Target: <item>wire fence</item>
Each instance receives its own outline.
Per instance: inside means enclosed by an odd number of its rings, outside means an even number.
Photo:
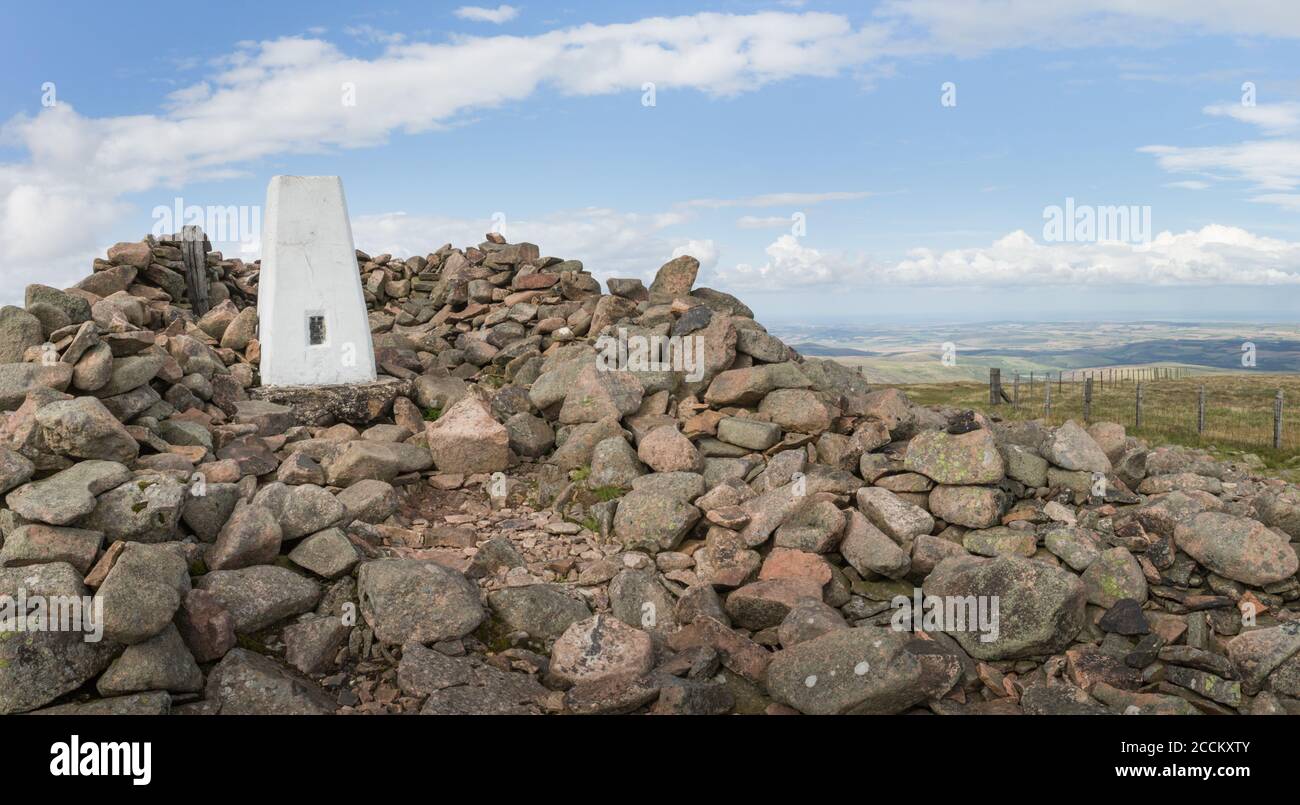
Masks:
[[[1202,443],[1289,453],[1300,450],[1300,377],[1288,375],[1192,375],[1178,367],[1160,367],[1137,370],[1104,370],[1002,375],[999,369],[991,369],[987,400],[1002,416],[1019,419],[1044,419],[1055,425],[1068,419],[1090,422],[1105,421],[1119,422],[1136,435],[1162,437],[1186,443]]]

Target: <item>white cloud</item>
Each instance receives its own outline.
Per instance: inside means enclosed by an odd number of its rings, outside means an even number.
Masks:
[[[1184,147],[1163,145],[1145,146],[1138,151],[1154,155],[1160,167],[1172,173],[1194,174],[1209,178],[1225,178],[1248,182],[1258,190],[1287,191],[1300,186],[1300,140],[1273,140],[1257,140],[1228,145]]]
[[[453,12],[456,17],[471,21],[501,24],[515,19],[519,13],[518,9],[509,5],[502,4],[494,9],[490,8],[471,6],[463,6],[458,8]]]
[[[643,82],[728,96],[797,76],[830,76],[872,60],[887,35],[883,25],[853,26],[845,17],[830,14],[766,12],[747,15],[705,14],[610,25],[582,25],[531,36],[456,37],[447,43],[391,42],[375,59],[356,58],[321,39],[297,37],[239,44],[234,51],[216,60],[217,72],[170,95],[160,113],[98,118],[83,116],[66,99],[34,116],[17,115],[0,128],[0,141],[27,151],[27,161],[0,164],[0,287],[10,287],[21,277],[81,276],[90,270],[85,256],[98,246],[123,210],[122,195],[236,176],[250,161],[278,155],[380,145],[395,133],[427,132],[478,110],[523,100],[545,85],[569,96],[641,91]],[[355,107],[342,102],[348,87],[355,91]]]
[[[1148,243],[1043,244],[1018,229],[988,246],[938,252],[924,247],[909,251],[904,259],[888,263],[860,255],[821,251],[804,245],[791,235],[783,235],[767,247],[768,262],[758,267],[743,264],[715,272],[722,287],[764,290],[798,289],[813,285],[859,286],[884,285],[982,287],[1044,285],[1127,285],[1180,286],[1300,284],[1300,243],[1259,236],[1237,227],[1209,225],[1198,230],[1179,233],[1161,232]]]
[[[1155,157],[1159,166],[1170,173],[1198,175],[1202,178],[1174,184],[1185,187],[1208,187],[1212,181],[1238,181],[1247,183],[1256,192],[1251,201],[1275,204],[1291,210],[1296,207],[1294,190],[1300,189],[1300,138],[1277,136],[1269,139],[1258,139],[1224,145],[1197,146],[1151,145],[1137,149]],[[1210,116],[1227,117],[1258,127],[1265,135],[1300,134],[1300,103],[1288,102],[1250,107],[1229,103],[1206,106],[1203,111]]]
[[[790,217],[776,216],[750,216],[746,215],[737,219],[736,226],[742,229],[754,229],[783,228],[790,227],[793,222]]]
[[[699,262],[702,270],[706,272],[712,271],[716,267],[719,257],[719,249],[712,239],[699,240],[691,239],[674,248],[671,254],[672,259],[685,255],[689,255],[696,258]]]
[[[876,11],[879,18],[897,21],[919,31],[913,41],[899,44],[899,51],[953,53],[968,57],[1007,48],[1036,47],[1055,49],[1126,45],[1145,47],[1165,43],[1185,34],[1210,34],[1283,38],[1300,38],[1300,19],[1291,0],[1200,0],[1194,4],[1179,0],[1051,0],[888,0]]]
[[[404,33],[388,32],[370,25],[365,24],[356,26],[348,26],[343,29],[346,34],[366,43],[391,45],[403,42],[406,38]]]
[[[1279,103],[1248,106],[1238,103],[1215,104],[1204,107],[1204,113],[1213,116],[1227,117],[1256,126],[1268,135],[1280,135],[1300,131],[1300,102],[1279,102]]]
[[[834,253],[824,253],[816,249],[804,246],[791,234],[781,236],[765,249],[769,261],[761,266],[739,264],[729,269],[719,269],[716,274],[720,283],[725,287],[779,290],[805,287],[810,285],[847,284],[859,281],[869,266],[862,258],[853,258]]]
[[[123,196],[238,176],[252,161],[291,154],[380,145],[395,134],[426,132],[465,119],[475,112],[524,100],[544,87],[569,96],[640,92],[643,82],[727,97],[790,78],[870,74],[901,55],[1036,45],[1117,43],[1149,37],[1152,28],[1277,37],[1300,35],[1300,18],[1286,1],[1216,0],[1192,9],[1169,0],[1041,3],[1037,0],[896,0],[858,26],[842,15],[814,12],[708,13],[604,25],[586,24],[528,36],[453,37],[446,42],[397,41],[389,34],[356,30],[386,43],[378,56],[361,59],[314,35],[242,43],[215,63],[214,72],[171,94],[157,113],[95,118],[80,114],[67,98],[34,116],[18,115],[0,127],[0,142],[26,152],[26,160],[0,164],[0,289],[34,278],[52,282],[89,271],[86,255],[95,252],[126,208]],[[1225,171],[1253,182],[1261,199],[1291,195],[1300,183],[1300,145],[1278,140],[1207,149],[1155,148],[1162,165],[1175,172]],[[777,194],[740,199],[697,199],[690,207],[799,207],[823,202],[864,198],[865,192]],[[481,10],[498,17],[513,13],[513,6]],[[343,103],[346,85],[355,89],[356,106]]]
[[[1282,207],[1289,210],[1300,212],[1300,193],[1270,193],[1253,196],[1249,200],[1253,202],[1270,204]]]

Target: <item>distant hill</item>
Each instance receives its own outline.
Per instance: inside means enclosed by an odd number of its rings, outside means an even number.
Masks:
[[[804,356],[817,357],[851,356],[860,357],[879,357],[884,353],[841,347],[833,347],[811,342],[789,345]]]
[[[1032,346],[1016,343],[1004,347],[958,346],[958,364],[1002,367],[1004,371],[1051,371],[1113,367],[1136,367],[1153,365],[1194,367],[1204,371],[1238,371],[1254,369],[1275,373],[1300,373],[1300,339],[1233,337],[1207,338],[1153,338],[1073,346],[1045,326],[1036,336],[1042,344]],[[941,355],[938,344],[926,344],[924,349],[870,350],[831,346],[815,342],[802,342],[793,347],[808,357],[878,359],[863,364],[893,376],[895,369],[910,373],[912,366],[937,363]],[[1254,345],[1255,367],[1242,367],[1242,345],[1248,342]],[[971,372],[953,371],[937,369],[937,373],[952,379]]]
[[[1107,346],[1069,350],[999,349],[970,349],[963,352],[970,358],[1013,357],[1053,363],[1062,367],[1084,366],[1101,367],[1110,365],[1179,364],[1230,370],[1242,370],[1242,344],[1248,341],[1255,346],[1255,364],[1259,369],[1271,372],[1300,372],[1300,340],[1270,339],[1251,339],[1243,337],[1216,339],[1157,339]]]

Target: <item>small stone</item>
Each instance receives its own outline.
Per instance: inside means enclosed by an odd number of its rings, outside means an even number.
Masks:
[[[1150,631],[1150,627],[1142,611],[1140,602],[1132,598],[1121,598],[1116,601],[1101,618],[1098,624],[1103,631],[1126,635],[1147,635]]]
[[[300,542],[288,555],[290,561],[317,575],[330,580],[339,578],[349,573],[361,558],[356,548],[343,531],[337,528],[330,528],[310,536]]]

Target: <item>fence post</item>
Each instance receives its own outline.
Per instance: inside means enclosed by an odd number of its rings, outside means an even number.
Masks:
[[[1142,425],[1143,384],[1141,380],[1136,381],[1135,402],[1135,429],[1140,429]]]
[[[1198,392],[1197,415],[1197,430],[1198,436],[1203,435],[1205,424],[1205,410],[1206,394],[1204,385],[1200,385]]]
[[[990,368],[989,387],[989,404],[993,406],[999,405],[1001,401],[1000,369],[996,368]]]
[[[1280,388],[1276,394],[1274,405],[1274,419],[1273,442],[1273,449],[1281,449],[1282,424],[1283,406],[1283,392]]]
[[[206,270],[206,237],[201,228],[195,225],[185,225],[182,229],[182,256],[185,269],[185,279],[190,303],[195,316],[200,317],[209,312],[208,281]]]
[[[1090,424],[1091,420],[1091,408],[1093,393],[1093,378],[1090,376],[1085,379],[1084,389],[1083,410],[1083,416],[1085,424]]]
[[[1051,414],[1051,389],[1050,378],[1044,385],[1045,393],[1045,401],[1044,406],[1045,414],[1045,418],[1050,424]]]

